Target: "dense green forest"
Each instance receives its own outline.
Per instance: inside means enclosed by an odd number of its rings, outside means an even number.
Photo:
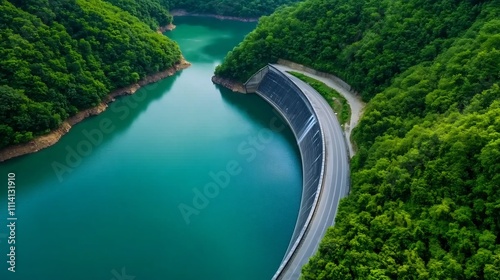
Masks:
[[[211,0],[207,1],[191,0],[169,0],[169,6],[172,9],[184,9],[190,12],[195,13],[215,14],[219,15],[240,17],[249,18],[257,18],[263,15],[269,15],[279,6],[293,3],[301,0],[255,0],[251,1],[237,0]]]
[[[320,246],[319,252],[303,270],[305,279],[500,279],[500,87],[500,22],[498,18],[500,10],[496,10],[487,20],[479,22],[432,63],[422,63],[411,68],[396,79],[392,85],[374,98],[354,135],[360,149],[352,164],[352,193],[341,204],[334,229],[330,229]]]
[[[173,18],[170,14],[168,10],[169,5],[168,0],[104,0],[128,12],[142,21],[148,24],[151,28],[156,30],[158,27],[165,26],[172,23]]]
[[[182,57],[178,46],[166,37],[156,33],[155,26],[170,22],[171,18],[165,10],[153,11],[157,1],[126,1],[114,0],[107,2],[99,0],[62,0],[58,1],[22,0],[0,0],[0,148],[13,144],[22,143],[59,126],[61,122],[78,111],[96,105],[112,90],[129,85],[148,75],[169,68]],[[145,15],[146,23],[131,14],[140,16]],[[110,4],[112,3],[125,7],[127,11]]]
[[[347,0],[310,0],[281,8],[270,16],[261,18],[257,28],[237,47],[227,56],[223,64],[216,69],[217,75],[243,82],[268,62],[276,62],[278,58],[289,59],[325,72],[333,73],[347,81],[362,94],[363,98],[367,100],[390,84],[391,78],[419,62],[432,60],[443,50],[447,48],[455,37],[461,34],[473,23],[480,11],[479,1],[452,1],[416,0],[410,1],[378,0],[357,1]]]
[[[316,254],[302,270],[304,279],[500,279],[500,1],[450,1],[446,0],[372,1],[340,1],[307,0],[293,7],[281,9],[274,14],[261,20],[256,30],[226,57],[224,63],[216,69],[218,75],[242,81],[258,68],[281,57],[337,74],[356,87],[369,102],[365,114],[352,135],[359,149],[351,164],[351,194],[341,202],[334,227],[329,229]]]

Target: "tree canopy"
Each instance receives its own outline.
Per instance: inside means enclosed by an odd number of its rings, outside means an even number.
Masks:
[[[393,76],[400,73],[419,62],[432,60],[458,36],[471,26],[481,10],[478,1],[424,0],[401,1],[383,0],[354,1],[350,0],[307,0],[294,5],[280,8],[270,16],[261,18],[256,29],[247,36],[243,42],[227,55],[223,63],[215,71],[216,75],[243,82],[259,69],[270,62],[276,62],[278,58],[288,59],[311,67],[324,72],[333,73],[347,81],[368,100],[389,85]]]
[[[112,90],[129,85],[148,75],[173,66],[181,57],[180,49],[175,43],[166,37],[156,33],[151,22],[145,23],[133,15],[152,10],[139,5],[139,3],[156,3],[156,1],[139,1],[134,4],[141,9],[126,11],[110,3],[99,0],[62,0],[58,1],[38,0],[0,0],[0,104],[0,148],[13,144],[26,142],[36,136],[58,127],[62,121],[79,111],[96,105]],[[169,17],[164,13],[160,12],[147,18],[156,20],[159,25],[170,21]],[[128,1],[110,1],[122,5]]]
[[[104,0],[128,12],[132,15],[138,18],[142,21],[148,24],[152,29],[156,30],[158,27],[165,26],[171,23],[173,19],[168,10],[169,5],[168,0]]]
[[[388,88],[374,98],[354,135],[360,149],[352,164],[352,190],[350,196],[342,201],[334,228],[329,230],[317,253],[303,269],[304,279],[500,279],[500,191],[500,97],[499,78],[500,20],[492,19],[476,25],[431,63],[423,63],[409,69]]]

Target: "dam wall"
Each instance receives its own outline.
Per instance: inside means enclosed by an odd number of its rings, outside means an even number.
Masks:
[[[256,72],[245,84],[245,88],[248,93],[254,92],[263,98],[279,111],[288,123],[294,133],[301,154],[303,177],[303,187],[301,199],[301,203],[295,228],[286,253],[281,265],[273,279],[277,278],[290,260],[301,241],[308,227],[314,213],[322,187],[323,179],[325,155],[325,143],[323,133],[319,123],[318,118],[309,100],[299,87],[283,73],[271,65],[269,65]]]

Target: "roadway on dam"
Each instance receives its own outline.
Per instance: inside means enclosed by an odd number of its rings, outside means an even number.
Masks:
[[[345,129],[346,139],[348,140],[349,152],[351,159],[355,153],[351,139],[351,134],[353,129],[357,126],[362,115],[364,111],[366,105],[361,99],[359,95],[351,90],[346,88],[334,80],[324,75],[314,74],[317,73],[329,75],[326,73],[322,73],[315,70],[299,64],[292,62],[291,64],[296,67],[290,67],[291,65],[278,64],[281,63],[273,65],[277,68],[282,71],[293,71],[298,72],[315,79],[324,83],[329,87],[335,90],[343,96],[347,101],[349,105],[351,111],[351,115],[349,123],[345,125]]]
[[[315,212],[310,224],[304,236],[292,257],[280,273],[273,279],[299,279],[302,266],[307,263],[310,257],[317,251],[320,241],[325,234],[328,227],[333,225],[340,200],[348,194],[349,190],[349,165],[347,149],[347,145],[343,131],[334,113],[329,105],[322,96],[307,84],[303,82],[299,79],[285,72],[281,65],[273,65],[288,76],[305,94],[316,112],[317,118],[323,131],[325,144],[325,167],[323,181],[323,185]]]

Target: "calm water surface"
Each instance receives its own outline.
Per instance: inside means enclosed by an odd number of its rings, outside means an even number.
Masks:
[[[176,19],[177,29],[167,35],[179,43],[187,60],[193,63],[191,67],[171,77],[142,89],[136,95],[120,98],[104,113],[77,125],[55,145],[47,149],[0,164],[1,187],[0,198],[0,279],[45,280],[107,280],[111,279],[160,280],[201,280],[270,279],[283,257],[293,230],[300,201],[301,187],[301,170],[300,157],[292,133],[284,123],[267,104],[256,96],[236,94],[214,86],[210,80],[214,68],[221,60],[256,24],[187,17]],[[14,172],[16,176],[16,273],[8,272],[7,213],[7,172]]]

